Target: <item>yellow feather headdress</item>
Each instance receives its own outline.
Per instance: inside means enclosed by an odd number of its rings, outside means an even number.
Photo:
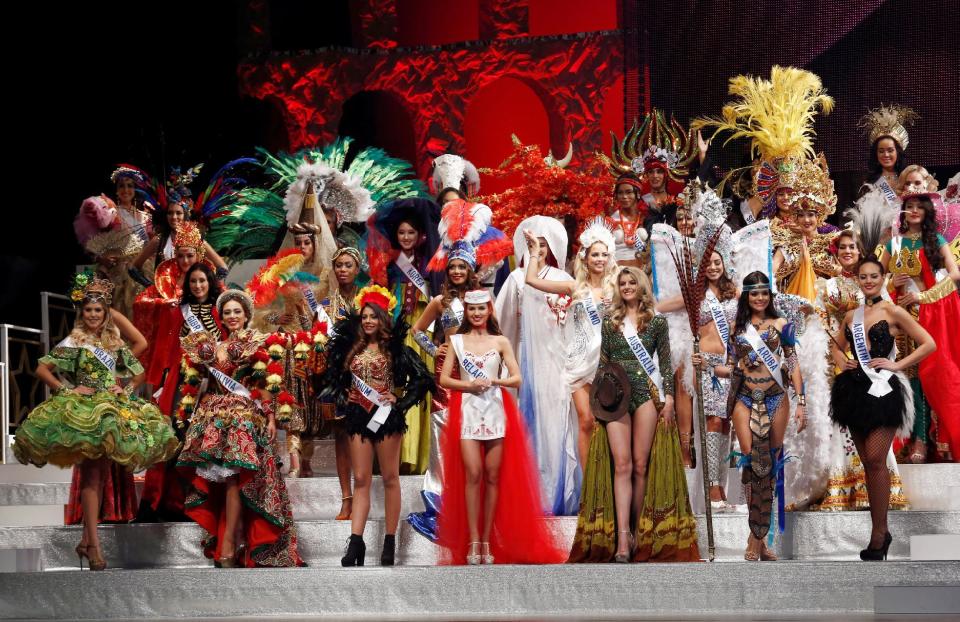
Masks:
[[[813,123],[818,112],[828,113],[833,110],[834,100],[826,92],[819,77],[811,72],[797,68],[773,66],[769,80],[750,76],[736,76],[730,79],[729,93],[737,98],[723,107],[722,117],[707,117],[696,119],[692,125],[692,129],[714,128],[714,135],[727,130],[731,133],[726,142],[740,138],[749,138],[751,142],[751,154],[760,161],[754,166],[755,190],[765,204],[772,197],[780,183],[781,176],[790,174],[799,168],[800,161],[815,158]],[[730,174],[743,173],[743,168]]]

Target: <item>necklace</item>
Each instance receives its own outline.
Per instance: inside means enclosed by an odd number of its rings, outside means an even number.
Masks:
[[[917,241],[921,239],[922,235],[922,231],[918,232],[908,232],[903,236],[912,241]]]
[[[865,304],[868,306],[872,306],[882,301],[883,299],[881,295],[877,295],[877,296],[870,298],[869,298],[865,300]]]
[[[631,222],[624,221],[622,213],[620,211],[619,223],[624,235],[624,241],[626,245],[632,247],[635,243],[635,235],[641,221],[641,215],[638,209],[638,213],[635,221]]]

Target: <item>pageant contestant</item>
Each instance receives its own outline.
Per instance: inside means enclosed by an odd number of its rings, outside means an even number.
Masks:
[[[514,251],[520,266],[512,272],[500,291],[496,301],[496,311],[504,334],[517,350],[524,380],[519,391],[519,407],[532,437],[539,465],[545,508],[552,515],[572,515],[577,511],[581,476],[577,452],[578,423],[569,392],[564,389],[566,376],[567,336],[571,331],[566,321],[569,297],[545,293],[524,285],[530,262],[535,264],[536,275],[544,281],[575,282],[573,278],[561,268],[566,263],[567,231],[557,219],[541,216],[532,216],[520,222],[514,234]],[[524,238],[528,235],[533,241],[529,246]]]
[[[863,561],[878,561],[886,558],[892,537],[888,530],[887,515],[890,499],[890,472],[887,466],[887,458],[894,436],[909,434],[912,427],[913,406],[908,383],[900,371],[925,359],[937,349],[931,336],[903,309],[881,298],[885,273],[882,263],[871,257],[859,264],[858,277],[865,303],[846,314],[834,354],[835,365],[844,370],[834,381],[831,397],[832,415],[836,423],[849,429],[864,467],[871,514],[872,529],[869,544],[859,555]],[[907,332],[917,345],[910,355],[898,361],[892,361],[895,335]],[[854,356],[845,356],[849,343]]]
[[[404,344],[408,327],[402,322],[395,326],[390,318],[398,302],[389,291],[377,285],[370,285],[360,290],[355,299],[355,308],[359,311],[338,323],[327,348],[327,368],[324,378],[325,392],[336,396],[338,405],[345,413],[346,432],[350,435],[350,452],[354,481],[351,536],[341,562],[343,566],[363,566],[366,548],[363,534],[370,506],[370,489],[375,451],[378,459],[385,492],[386,532],[381,555],[381,565],[394,565],[395,539],[401,505],[399,473],[399,465],[402,436],[406,430],[405,412],[421,400],[434,387],[429,371],[414,351]],[[398,398],[394,391],[403,389],[403,396]]]
[[[904,195],[898,234],[884,246],[880,261],[893,273],[889,283],[897,290],[891,293],[896,304],[909,310],[932,337],[938,350],[919,364],[918,376],[925,396],[937,418],[940,441],[948,444],[953,461],[960,461],[960,395],[956,389],[960,384],[960,342],[954,333],[960,322],[960,299],[956,289],[960,274],[950,246],[938,230],[937,209],[942,197],[933,191]]]
[[[392,318],[394,322],[403,321],[409,326],[416,325],[434,295],[438,293],[442,284],[442,275],[427,272],[427,266],[439,246],[438,226],[441,216],[440,207],[429,199],[411,198],[381,203],[367,222],[366,249],[372,282],[388,288],[399,301]],[[430,403],[426,400],[407,410],[407,428],[401,448],[401,471],[407,474],[422,474],[428,466],[431,442]],[[428,366],[432,357],[415,339],[415,334],[408,334],[406,345],[412,348]]]
[[[695,520],[690,507],[673,413],[674,376],[672,371],[667,323],[663,316],[654,314],[652,291],[645,275],[638,268],[624,267],[619,270],[614,298],[603,326],[599,369],[594,384],[593,412],[601,422],[594,433],[585,470],[583,492],[570,562],[644,561],[687,561],[699,559]],[[635,517],[636,529],[631,529],[631,516]]]
[[[619,265],[639,267],[640,261],[636,255],[636,243],[639,230],[643,230],[643,223],[646,213],[646,203],[641,203],[642,182],[636,174],[629,172],[621,174],[617,179],[614,188],[614,202],[616,210],[606,218],[613,232],[615,243],[615,249],[614,258]]]
[[[227,290],[216,300],[216,309],[229,337],[220,342],[208,331],[194,332],[182,338],[184,383],[181,387],[181,418],[191,420],[177,466],[188,483],[185,513],[208,533],[201,543],[205,556],[213,559],[216,567],[286,567],[304,565],[297,550],[297,537],[287,490],[281,476],[274,446],[276,423],[274,391],[278,391],[283,378],[258,373],[255,363],[269,357],[262,348],[266,335],[247,328],[253,314],[252,299],[240,290]],[[202,379],[206,379],[206,389],[201,395]],[[237,534],[243,534],[245,542],[237,542]]]
[[[566,380],[579,420],[578,454],[581,465],[585,464],[595,420],[590,411],[590,383],[596,373],[600,352],[602,317],[613,296],[614,276],[617,265],[613,256],[615,244],[612,232],[602,218],[597,218],[586,227],[579,237],[580,248],[574,260],[575,281],[554,281],[541,279],[538,275],[538,263],[530,261],[526,275],[526,285],[544,292],[572,298],[573,333],[568,343],[565,370]],[[529,248],[535,246],[537,241],[529,232],[525,237]]]
[[[521,381],[520,370],[508,340],[501,335],[493,312],[492,295],[484,289],[465,293],[465,320],[448,341],[450,351],[443,364],[441,384],[450,391],[449,413],[443,439],[444,480],[443,507],[438,526],[438,542],[442,548],[442,563],[462,564],[523,563],[560,563],[566,555],[544,522],[540,506],[540,491],[536,465],[523,423],[513,398],[505,387],[518,388]],[[452,374],[455,364],[460,371],[456,379]],[[506,378],[500,371],[506,367]]]
[[[743,480],[748,501],[750,533],[744,557],[747,561],[776,560],[776,555],[768,549],[765,539],[772,526],[772,502],[775,486],[778,499],[779,529],[784,530],[784,513],[783,469],[786,458],[783,454],[783,444],[789,416],[787,385],[791,380],[798,399],[796,413],[798,433],[806,427],[803,382],[796,358],[796,331],[793,323],[778,315],[768,277],[760,271],[745,276],[738,306],[732,341],[732,356],[728,366],[733,370],[727,408],[731,416],[742,454],[740,464],[743,468]]]
[[[147,337],[149,345],[147,352],[141,356],[146,368],[146,382],[153,391],[164,388],[157,401],[162,413],[171,413],[176,386],[176,371],[180,365],[180,332],[185,320],[180,304],[180,300],[186,287],[185,276],[190,267],[199,262],[206,263],[215,273],[216,267],[204,257],[204,243],[196,223],[185,221],[178,226],[174,239],[175,257],[160,264],[155,271],[153,284],[141,292],[134,304],[134,324]]]
[[[726,407],[730,386],[730,370],[727,366],[727,344],[736,319],[737,307],[740,292],[730,275],[732,271],[731,255],[733,243],[729,226],[721,224],[722,233],[716,239],[714,249],[706,266],[706,295],[701,305],[698,318],[700,354],[691,354],[690,363],[700,370],[700,387],[706,419],[706,464],[710,490],[710,502],[714,513],[724,512],[729,509],[721,475],[725,471],[729,449],[730,424]],[[716,225],[703,227],[698,233],[694,246],[694,262],[698,265],[707,243],[716,236]],[[661,312],[682,311],[685,307],[681,296],[661,300],[656,309]],[[688,434],[684,448],[689,452],[690,442]]]
[[[318,358],[318,363],[314,377],[314,390],[317,392],[325,428],[333,435],[337,476],[341,488],[342,504],[335,520],[350,520],[353,502],[349,440],[345,427],[344,414],[337,409],[334,397],[330,395],[323,395],[323,374],[326,369],[326,354]],[[341,320],[356,312],[354,301],[358,288],[357,283],[362,263],[361,254],[356,248],[345,246],[335,251],[332,260],[333,277],[330,281],[331,289],[328,297],[320,302],[334,325]],[[304,453],[303,467],[309,464],[308,454]]]
[[[907,165],[904,154],[909,144],[909,138],[906,126],[911,125],[920,117],[910,108],[893,104],[888,106],[881,106],[868,112],[860,121],[860,127],[864,128],[870,144],[870,154],[868,160],[869,170],[866,181],[873,187],[879,188],[885,197],[892,202],[896,202],[896,189],[899,175]]]
[[[423,350],[433,357],[436,383],[431,402],[431,433],[430,458],[422,493],[425,511],[410,514],[408,520],[418,532],[431,539],[436,539],[436,523],[442,486],[443,457],[439,446],[447,416],[448,391],[440,385],[440,376],[448,350],[447,338],[456,333],[463,322],[464,307],[463,296],[468,291],[479,289],[478,270],[487,273],[512,252],[513,246],[500,230],[490,225],[492,213],[488,206],[455,199],[444,204],[439,229],[441,240],[436,253],[428,265],[430,272],[446,274],[439,295],[434,296],[413,327],[414,338]],[[432,338],[427,332],[430,326],[434,326]]]
[[[55,392],[53,396],[33,410],[18,428],[13,450],[19,462],[41,466],[49,462],[61,467],[79,465],[84,528],[80,543],[75,549],[81,561],[87,557],[91,570],[104,570],[107,564],[102,555],[97,529],[104,483],[113,462],[134,471],[168,459],[176,451],[178,444],[169,420],[153,405],[130,395],[143,380],[143,368],[123,340],[109,310],[114,284],[86,272],[75,276],[70,298],[79,307],[75,325],[69,336],[39,361],[36,376]],[[137,335],[138,350],[146,346],[142,335]],[[130,382],[124,388],[118,381],[129,378]],[[58,371],[65,381],[59,380],[53,373]]]
[[[862,256],[856,231],[863,232],[863,214],[869,211],[862,197],[858,217],[854,223],[854,229],[844,229],[835,237],[832,247],[842,270],[841,275],[828,280],[817,280],[818,295],[815,307],[830,336],[839,336],[842,331],[847,314],[864,304],[864,295],[859,285],[858,270]],[[820,505],[820,509],[826,511],[864,510],[869,507],[864,467],[848,428],[835,425],[831,439],[831,468],[826,495]],[[896,510],[908,510],[908,504],[902,490],[902,484],[893,449],[887,453],[886,463],[890,479],[890,508]],[[834,376],[845,369],[840,366],[833,366]],[[881,206],[886,204],[881,197]]]
[[[207,331],[219,342],[223,337],[224,331],[214,304],[223,291],[213,271],[207,264],[197,263],[188,269],[184,277],[185,285],[178,309],[182,323],[176,330],[177,340],[175,347],[177,359],[182,361],[183,351],[178,340],[193,333]],[[137,515],[137,522],[176,521],[188,520],[184,513],[184,485],[176,470],[177,456],[166,463],[154,465],[147,472]],[[162,408],[168,408],[171,415],[183,396],[177,391],[183,380],[181,366],[169,368],[168,377],[158,401]],[[177,435],[182,440],[185,422],[178,420]]]

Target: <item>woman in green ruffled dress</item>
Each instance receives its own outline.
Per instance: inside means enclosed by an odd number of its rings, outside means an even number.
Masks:
[[[98,517],[104,481],[113,461],[134,472],[168,459],[174,454],[179,444],[169,420],[152,404],[131,395],[143,379],[143,368],[128,346],[124,343],[109,311],[113,289],[113,283],[82,272],[75,277],[71,298],[79,307],[76,324],[69,336],[39,361],[36,376],[54,391],[54,395],[34,409],[17,429],[13,452],[21,463],[42,466],[49,463],[62,467],[78,465],[81,471],[81,503],[83,511],[83,536],[76,550],[81,562],[86,556],[93,571],[106,569],[97,533]],[[124,388],[118,381],[130,378]]]

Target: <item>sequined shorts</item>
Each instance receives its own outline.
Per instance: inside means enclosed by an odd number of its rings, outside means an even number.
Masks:
[[[700,375],[700,383],[705,415],[709,417],[718,417],[726,419],[728,415],[727,410],[727,398],[730,387],[730,379],[717,376],[710,370],[711,367],[724,365],[726,359],[725,355],[706,352],[700,352],[705,364],[705,369]]]

